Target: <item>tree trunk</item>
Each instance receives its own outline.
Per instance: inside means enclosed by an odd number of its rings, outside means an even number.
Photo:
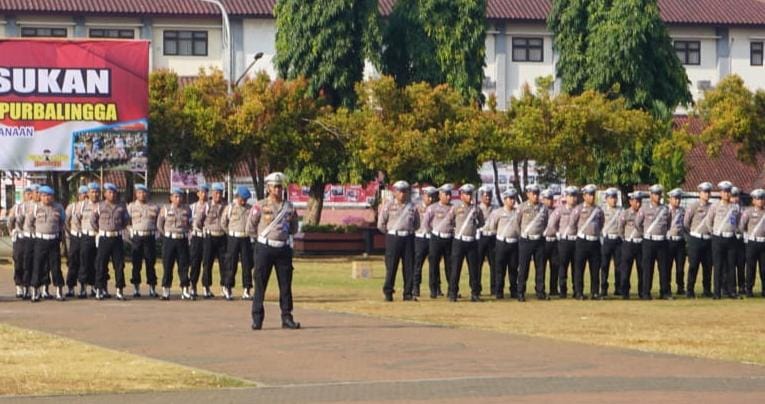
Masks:
[[[249,170],[255,191],[256,197],[258,200],[263,199],[265,194],[264,187],[264,174],[263,170],[259,166],[258,161],[256,157],[251,156],[245,159]]]
[[[504,203],[503,202],[501,195],[499,186],[498,173],[498,169],[497,164],[495,160],[492,160],[491,163],[493,172],[494,182],[494,195],[500,206]]]
[[[524,190],[529,185],[528,168],[528,160],[524,160],[523,163],[522,167],[523,173],[523,178]]]
[[[629,200],[627,196],[629,193],[633,192],[635,188],[633,184],[626,184],[622,186],[621,185],[620,189],[622,193],[621,198],[622,205],[626,207],[629,206]]]
[[[306,211],[304,217],[304,224],[311,225],[318,225],[320,222],[323,204],[325,184],[321,183],[311,184],[309,191],[309,199],[307,203]]]
[[[514,176],[513,181],[513,185],[514,187],[517,191],[521,199],[521,200],[525,200],[524,196],[524,192],[522,192],[520,180],[519,163],[515,160],[514,159],[512,163],[513,167],[513,174]]]

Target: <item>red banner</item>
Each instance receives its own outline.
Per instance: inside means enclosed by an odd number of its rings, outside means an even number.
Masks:
[[[368,206],[373,203],[379,186],[378,182],[371,182],[365,186],[357,185],[326,185],[324,193],[324,201],[327,206],[337,205],[360,206]],[[292,202],[300,205],[306,203],[309,198],[309,188],[300,186],[295,184],[290,184],[288,188],[289,190],[289,197]]]

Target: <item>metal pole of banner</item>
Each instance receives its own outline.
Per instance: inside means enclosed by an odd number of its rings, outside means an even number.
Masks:
[[[103,166],[100,167],[99,176],[100,177],[99,179],[101,191],[102,192],[101,194],[103,198],[104,177],[104,171]]]

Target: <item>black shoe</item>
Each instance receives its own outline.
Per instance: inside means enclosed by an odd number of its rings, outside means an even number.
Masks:
[[[641,300],[645,300],[648,301],[653,300],[652,296],[650,294],[648,295],[644,295],[640,297]]]
[[[604,300],[604,297],[596,293],[594,294],[592,294],[592,300]]]
[[[135,292],[132,294],[133,298],[140,298],[141,296],[141,294],[140,293],[136,291],[137,292]]]
[[[661,298],[659,299],[664,300],[674,300],[675,298],[670,294],[666,294],[659,297]]]
[[[384,300],[387,302],[391,302],[393,301],[393,297],[392,294],[385,294]]]
[[[567,299],[568,297],[567,293],[561,293],[559,296],[560,299]]]
[[[721,298],[721,296],[717,294],[714,294],[712,297],[713,300],[720,300]]]
[[[510,292],[510,298],[513,299],[517,299],[518,297],[518,293],[516,292]]]
[[[449,295],[448,298],[449,301],[452,302],[457,302],[457,297],[452,295]]]
[[[526,298],[524,294],[519,294],[517,300],[520,302],[525,302],[526,300]]]
[[[300,329],[301,326],[299,322],[295,322],[293,319],[289,318],[282,320],[282,328],[285,329]]]
[[[472,301],[470,302],[482,302],[482,299],[477,295],[472,295],[470,300]]]
[[[686,294],[686,291],[682,288],[678,288],[676,295],[678,296],[682,296]]]
[[[411,295],[404,295],[403,297],[403,301],[413,301],[414,299],[415,298]]]
[[[754,296],[753,292],[749,291],[746,293],[746,297],[749,298],[753,298]]]
[[[686,298],[693,299],[697,298],[696,297],[695,292],[688,290],[685,294]]]
[[[444,294],[441,289],[438,289],[437,294],[437,296],[444,296]]]
[[[496,296],[496,300],[504,300],[505,298],[504,294],[497,294]]]
[[[560,295],[558,291],[551,291],[549,294],[549,296],[558,296]]]
[[[437,293],[431,293],[430,296],[431,299],[437,299],[438,296]]]
[[[630,295],[628,294],[623,294],[622,296],[621,294],[622,300],[630,300]]]
[[[548,296],[543,292],[539,292],[541,293],[536,293],[536,296],[537,300],[550,300]]]
[[[702,296],[705,298],[713,298],[714,296],[714,294],[712,292],[708,291],[704,291]]]
[[[67,298],[74,298],[75,296],[75,294],[73,290],[69,290],[64,296]]]
[[[262,323],[252,323],[251,327],[253,331],[254,330],[261,330],[262,328]]]

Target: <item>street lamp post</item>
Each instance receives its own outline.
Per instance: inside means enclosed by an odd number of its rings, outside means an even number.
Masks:
[[[237,88],[242,79],[243,80],[250,70],[255,64],[255,63],[264,56],[263,52],[259,52],[254,55],[253,60],[248,66],[238,79],[236,81],[233,86]]]
[[[199,1],[215,5],[220,10],[222,18],[222,37],[223,47],[222,52],[224,55],[224,77],[227,83],[227,92],[230,94],[232,90],[230,85],[233,75],[233,48],[231,44],[230,22],[228,14],[222,2],[218,0],[199,0]]]

